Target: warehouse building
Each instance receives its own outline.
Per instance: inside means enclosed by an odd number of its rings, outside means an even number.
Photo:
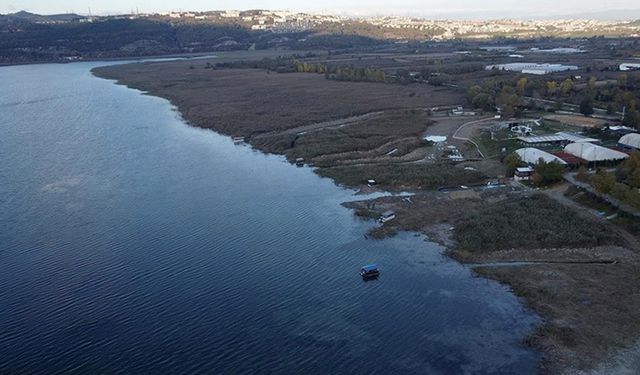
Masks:
[[[537,136],[528,136],[518,137],[518,140],[528,145],[551,145],[558,144],[563,146],[570,143],[580,143],[584,142],[591,143],[595,143],[600,142],[600,140],[593,138],[586,137],[581,135],[569,132],[558,132],[554,134],[541,135]]]
[[[484,68],[487,70],[491,70],[495,69],[500,70],[520,72],[526,74],[530,74],[541,75],[560,72],[567,71],[571,71],[578,70],[578,66],[572,65],[553,64],[523,63],[508,63],[506,64],[489,65]]]

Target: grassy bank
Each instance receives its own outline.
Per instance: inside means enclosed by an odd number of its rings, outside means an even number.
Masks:
[[[322,176],[329,177],[341,184],[348,186],[358,186],[366,183],[367,179],[375,179],[378,184],[387,188],[396,188],[433,189],[443,186],[453,186],[463,184],[470,184],[482,182],[484,177],[480,172],[468,170],[454,166],[448,163],[436,163],[432,164],[416,163],[406,164],[381,164],[350,166],[344,166],[329,168],[322,168],[317,171]]]
[[[571,209],[561,206],[551,199],[541,195],[535,195],[531,197],[508,201],[482,209],[469,215],[456,224],[454,236],[459,249],[477,252],[484,252],[517,248],[544,248],[594,246],[619,243],[618,238],[604,226],[595,226],[590,222],[579,216]]]

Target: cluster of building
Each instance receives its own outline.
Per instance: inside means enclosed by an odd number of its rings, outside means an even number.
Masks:
[[[512,20],[505,19],[476,21],[472,20],[430,20],[413,17],[377,17],[365,19],[371,24],[385,28],[427,30],[438,30],[439,34],[432,39],[453,39],[461,37],[488,38],[497,34],[506,33],[525,37],[546,34],[586,32],[594,32],[594,30],[601,30],[603,34],[620,31],[640,33],[640,27],[632,22],[593,20]]]
[[[583,137],[572,133],[563,132],[552,135],[525,137],[519,137],[520,140],[530,145],[535,144],[557,144],[564,145],[563,151],[550,153],[534,147],[528,147],[520,148],[514,152],[526,163],[530,166],[516,169],[515,178],[518,180],[528,180],[533,172],[532,166],[538,163],[541,159],[548,163],[555,162],[565,166],[594,165],[598,163],[612,163],[623,160],[628,158],[630,152],[636,151],[640,150],[640,134],[636,133],[630,133],[621,137],[617,143],[617,149],[606,147],[596,144],[599,140],[598,139]]]
[[[509,63],[503,64],[489,65],[484,68],[487,70],[499,70],[519,72],[525,74],[530,74],[541,75],[560,72],[567,71],[573,71],[578,70],[578,66],[573,65],[553,64],[525,63]]]

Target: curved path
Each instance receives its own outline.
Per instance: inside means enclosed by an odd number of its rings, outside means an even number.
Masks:
[[[478,144],[469,137],[460,136],[460,132],[468,127],[475,125],[481,124],[490,120],[494,120],[493,116],[487,118],[485,118],[464,123],[456,130],[452,137],[454,139],[469,142],[475,146],[480,156],[481,156],[484,160],[485,156],[480,149]]]

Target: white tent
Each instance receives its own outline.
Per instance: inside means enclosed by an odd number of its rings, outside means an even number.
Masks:
[[[536,148],[522,148],[515,151],[515,153],[519,155],[522,160],[523,161],[529,164],[536,164],[541,159],[548,163],[553,162],[557,162],[564,165],[567,163],[558,157],[554,155]]]
[[[568,153],[590,162],[595,161],[618,160],[628,158],[628,155],[622,152],[589,143],[571,143],[566,146],[564,150]]]
[[[634,133],[623,135],[618,142],[621,146],[622,146],[630,148],[640,149],[640,134]]]

